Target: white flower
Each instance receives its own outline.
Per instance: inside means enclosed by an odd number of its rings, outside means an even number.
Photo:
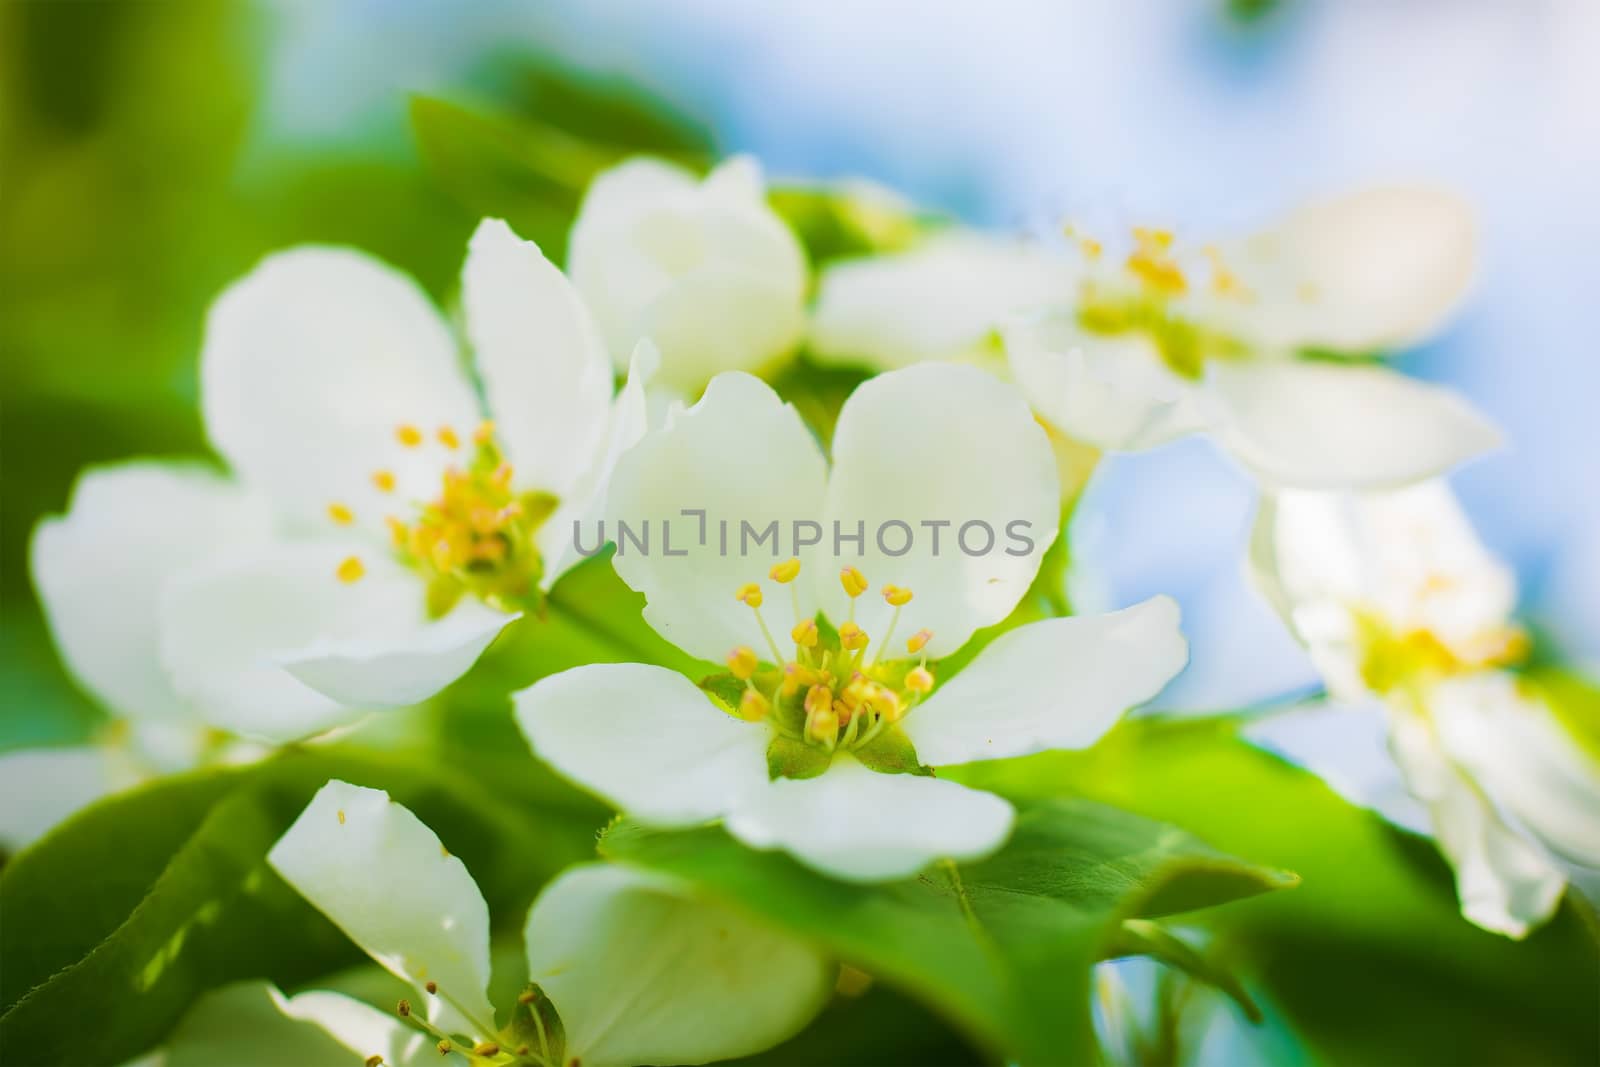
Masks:
[[[484,220],[471,241],[461,281],[465,323],[485,401],[481,403],[446,323],[411,279],[356,251],[308,247],[273,255],[220,296],[208,318],[202,366],[202,407],[209,436],[240,482],[271,499],[287,535],[264,546],[244,546],[189,570],[167,590],[162,602],[161,653],[181,695],[242,732],[280,739],[316,732],[351,716],[354,709],[402,705],[424,699],[466,671],[496,636],[579,558],[568,536],[572,519],[596,511],[611,464],[645,428],[643,384],[654,354],[641,342],[629,384],[614,400],[609,358],[584,303],[559,271],[500,221]]]
[[[523,929],[529,978],[559,1015],[565,1035],[564,1054],[521,1005],[506,1005],[498,1020],[488,997],[490,953],[488,908],[468,870],[415,815],[379,791],[333,780],[324,786],[268,855],[270,866],[376,961],[418,991],[413,1011],[371,1035],[380,1045],[364,1051],[402,1064],[419,1047],[434,1055],[435,1042],[446,1039],[463,1051],[491,1043],[508,1052],[527,1044],[526,1056],[551,1065],[579,1062],[589,1067],[646,1063],[700,1063],[756,1053],[795,1034],[819,1011],[833,990],[833,967],[809,946],[731,909],[696,898],[687,886],[671,878],[613,865],[591,864],[569,869],[543,889]],[[336,994],[318,993],[291,998],[296,1007],[308,996],[322,997],[316,1012],[302,1011],[353,1047],[334,1010],[340,1005],[370,1025],[376,1012]],[[410,1042],[386,1043],[409,1027]]]
[[[802,333],[807,267],[804,253],[790,229],[766,204],[759,166],[749,157],[730,158],[701,182],[681,168],[659,159],[634,158],[597,176],[586,193],[571,234],[568,271],[589,304],[620,370],[639,339],[650,337],[662,351],[661,383],[692,396],[717,372],[733,369],[756,371],[775,363],[793,348]]]
[[[1463,914],[1480,926],[1519,938],[1550,916],[1559,901],[1569,867],[1600,867],[1600,764],[1570,735],[1541,695],[1511,672],[1526,653],[1527,637],[1510,621],[1516,593],[1513,575],[1483,548],[1447,486],[1432,482],[1389,493],[1341,494],[1289,491],[1264,500],[1251,550],[1257,582],[1308,647],[1335,701],[1358,711],[1274,717],[1253,728],[1254,738],[1327,776],[1332,786],[1408,826],[1430,828],[1455,868]],[[1359,731],[1381,719],[1400,778],[1425,811],[1398,803],[1386,776],[1372,766],[1377,748],[1337,749],[1327,744],[1330,730]],[[1344,765],[1348,755],[1361,755],[1367,767],[1352,770]],[[1381,703],[1383,715],[1360,710]]]
[[[812,341],[823,352],[859,358],[880,367],[967,354],[999,329],[1011,371],[1036,410],[1056,431],[1101,449],[1139,451],[1192,432],[1207,432],[1265,484],[1310,488],[1387,488],[1427,478],[1498,444],[1498,433],[1458,396],[1367,362],[1342,359],[1416,344],[1438,329],[1461,303],[1473,276],[1474,238],[1470,212],[1452,196],[1424,189],[1376,189],[1303,208],[1269,231],[1225,246],[1186,250],[1167,231],[1140,229],[1120,251],[1079,236],[1077,257],[1047,255],[1040,247],[971,237],[935,238],[921,251],[836,266],[822,280]]]
[[[0,844],[13,849],[26,845],[91,801],[158,773],[182,770],[205,758],[243,759],[247,747],[218,738],[210,727],[232,728],[239,725],[210,717],[180,697],[160,665],[157,636],[160,601],[173,579],[226,546],[249,547],[269,535],[270,512],[264,501],[198,464],[135,461],[86,470],[77,478],[66,514],[45,518],[35,530],[29,550],[32,574],[48,627],[67,670],[112,719],[92,745],[13,751],[0,756]]]
[[[592,665],[547,678],[515,697],[519,721],[536,751],[564,773],[646,823],[673,828],[722,818],[732,835],[757,848],[783,848],[819,870],[853,881],[910,875],[934,858],[972,858],[995,849],[1008,834],[1013,812],[1000,798],[928,775],[923,768],[1089,745],[1128,707],[1153,697],[1186,660],[1174,603],[1162,597],[1108,616],[1053,619],[1020,626],[995,639],[964,669],[934,689],[938,658],[957,652],[979,628],[1003,621],[1025,593],[1056,530],[1058,501],[1052,454],[1017,390],[974,367],[930,363],[876,377],[859,387],[843,407],[833,441],[831,470],[799,416],[759,380],[735,372],[714,378],[701,402],[643,441],[618,465],[609,511],[621,521],[656,525],[654,551],[642,554],[618,528],[617,573],[647,597],[645,619],[680,648],[707,660],[728,656],[731,674],[718,700],[676,672],[645,665]],[[778,554],[805,522],[816,524],[824,543]],[[738,539],[771,524],[779,540],[742,552]],[[864,571],[888,582],[881,597],[869,595]],[[848,537],[862,530],[862,549],[833,537],[835,525]]]

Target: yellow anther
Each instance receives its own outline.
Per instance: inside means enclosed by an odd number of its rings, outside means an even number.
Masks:
[[[739,709],[740,716],[748,721],[759,721],[765,718],[770,711],[770,704],[766,697],[757,690],[751,688],[745,690],[741,697]]]
[[[409,1017],[411,1013],[411,1005],[409,1001],[405,999],[400,999],[396,1009],[398,1014],[403,1017]]]
[[[882,591],[884,598],[890,606],[901,607],[913,600],[913,594],[910,589],[887,584]]]
[[[394,474],[387,470],[378,470],[372,476],[372,481],[375,487],[383,492],[392,492],[396,486],[396,479]]]
[[[1133,232],[1135,239],[1141,247],[1148,248],[1162,252],[1169,250],[1173,244],[1174,236],[1172,232],[1166,229],[1142,227],[1134,227]]]
[[[423,434],[416,426],[408,424],[402,424],[395,430],[396,438],[403,447],[411,448],[419,446],[423,440]]]
[[[744,680],[750,678],[756,671],[759,662],[755,653],[749,647],[741,646],[729,653],[727,660],[730,671],[737,679]]]
[[[824,742],[832,740],[836,737],[839,723],[838,714],[830,707],[820,708],[809,716],[806,728],[810,736],[815,740]]]
[[[452,450],[457,449],[460,444],[460,439],[454,429],[448,426],[442,426],[436,432],[437,441],[445,447]]]
[[[869,642],[869,638],[865,631],[858,625],[852,622],[846,622],[838,629],[841,646],[847,650],[856,651],[866,647]]]
[[[807,648],[815,647],[819,639],[819,632],[816,623],[812,620],[807,619],[797,623],[791,631],[791,637],[796,645]]]
[[[436,1049],[442,1056],[450,1054],[453,1049],[452,1043],[448,1038],[437,1041]]]
[[[801,561],[797,558],[792,558],[774,565],[769,572],[770,579],[781,584],[786,584],[795,579],[801,570]]]
[[[329,519],[339,525],[349,525],[353,523],[355,518],[353,511],[344,504],[335,502],[328,505],[327,512]]]
[[[473,1048],[472,1052],[473,1056],[489,1058],[497,1057],[500,1052],[500,1047],[497,1043],[491,1042],[478,1042]]]
[[[933,637],[932,631],[923,628],[907,640],[906,646],[908,653],[915,654],[921,651]]]
[[[364,1062],[364,1067],[384,1067],[385,1060],[381,1055],[375,1054],[366,1058]]]
[[[804,708],[808,715],[814,715],[832,708],[834,697],[833,692],[826,686],[818,684],[812,686],[807,692],[804,702]]]
[[[1082,255],[1087,259],[1092,261],[1099,259],[1103,252],[1103,244],[1099,241],[1092,238],[1084,237],[1079,239],[1079,244]]]
[[[932,690],[934,683],[934,677],[926,667],[918,665],[906,674],[904,681],[904,685],[907,690],[916,693],[925,695]]]
[[[488,444],[493,438],[495,431],[495,423],[491,420],[485,420],[478,425],[474,431],[473,438],[475,444],[481,445]]]
[[[841,569],[840,576],[841,585],[848,596],[853,599],[859,596],[867,590],[868,586],[867,578],[855,567],[847,566]]]
[[[364,565],[359,557],[351,556],[343,560],[336,569],[336,575],[339,581],[348,584],[353,583],[361,579],[365,573]]]
[[[866,702],[868,707],[884,716],[890,723],[898,721],[903,712],[903,707],[897,694],[883,686],[875,686],[868,696]]]
[[[431,995],[436,995],[438,991],[438,984],[431,980],[425,983],[425,991]]]
[[[346,822],[346,815],[344,810],[341,809],[337,811],[337,820],[340,825],[344,825]]]
[[[761,608],[763,601],[763,595],[758,583],[747,583],[740,587],[736,594],[736,599],[753,608]]]

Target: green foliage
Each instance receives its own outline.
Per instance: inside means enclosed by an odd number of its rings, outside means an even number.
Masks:
[[[1028,1063],[1092,1062],[1097,1058],[1089,1015],[1089,967],[1114,944],[1121,920],[1203,908],[1293,884],[1293,876],[1223,857],[1181,831],[1097,804],[1079,801],[1049,801],[1024,809],[1007,847],[986,862],[936,867],[916,879],[873,885],[844,884],[810,871],[782,854],[751,851],[716,829],[663,833],[625,822],[609,829],[600,842],[602,855],[674,874],[824,945],[842,960],[926,1001],[996,1054]]]
[[[473,873],[498,921],[518,925],[538,888],[558,870],[589,855],[599,813],[576,799],[564,806],[538,805],[490,792],[471,771],[389,755],[320,748],[293,750],[252,768],[206,772],[169,780],[92,807],[16,858],[0,876],[0,952],[6,960],[0,1024],[0,1061],[11,1063],[119,1063],[156,1044],[200,994],[232,981],[263,976],[288,987],[355,961],[360,953],[265,865],[265,854],[321,785],[332,777],[386,789],[432,827]],[[95,1025],[83,1027],[84,1012],[93,1007]]]
[[[1389,827],[1379,817],[1345,803],[1319,780],[1235,738],[1235,719],[1132,720],[1088,752],[1047,754],[940,773],[1020,799],[1073,793],[1176,824],[1249,861],[1295,870],[1304,879],[1300,889],[1205,917],[1217,936],[1212,949],[1288,1024],[1316,1058],[1335,1063],[1593,1063],[1600,1059],[1600,1036],[1592,1025],[1600,988],[1592,944],[1574,907],[1566,907],[1550,924],[1520,943],[1483,931],[1460,917],[1451,872],[1430,843]]]

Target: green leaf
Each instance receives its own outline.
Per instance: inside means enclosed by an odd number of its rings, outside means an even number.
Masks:
[[[265,866],[265,853],[323,783],[332,777],[386,789],[430,825],[474,874],[494,914],[519,923],[536,890],[558,869],[587,855],[599,820],[569,811],[550,812],[491,791],[475,776],[442,765],[330,748],[291,750],[255,767],[199,773],[169,780],[95,805],[16,858],[0,876],[0,953],[5,959],[4,1015],[0,1015],[0,1061],[10,1063],[123,1062],[158,1042],[199,994],[232,981],[263,976],[288,987],[359,959],[355,947]],[[92,1010],[94,1026],[81,1025]]]
[[[1234,718],[1127,721],[1089,752],[1054,753],[940,771],[943,775],[1023,801],[1074,793],[1174,823],[1245,859],[1299,872],[1303,886],[1246,908],[1224,909],[1203,917],[1216,936],[1212,944],[1275,1014],[1285,1019],[1317,1060],[1335,1063],[1600,1063],[1600,1035],[1592,1025],[1600,978],[1583,922],[1569,903],[1548,925],[1520,943],[1482,930],[1461,918],[1451,872],[1431,842],[1392,828],[1373,813],[1348,805],[1318,779],[1237,739]]]
[[[977,864],[936,866],[917,879],[874,885],[843,884],[809,870],[783,854],[745,849],[717,827],[683,832],[654,831],[624,821],[607,831],[600,844],[603,855],[669,872],[822,944],[843,960],[926,1002],[1000,1057],[1031,1063],[1092,1062],[1096,1057],[1088,1004],[1089,969],[1112,942],[1122,919],[1208,906],[1292,884],[1293,877],[1230,860],[1180,830],[1088,802],[1053,801],[1021,811],[1012,839],[995,857]]]

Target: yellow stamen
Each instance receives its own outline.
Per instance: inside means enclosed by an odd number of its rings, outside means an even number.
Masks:
[[[812,620],[807,619],[800,622],[792,629],[791,636],[796,645],[806,648],[811,648],[817,645],[819,638],[819,632],[816,623]]]
[[[475,444],[482,445],[489,443],[493,438],[495,431],[495,423],[491,420],[486,420],[478,425],[474,432],[473,437]]]
[[[932,630],[923,629],[914,634],[907,641],[906,645],[908,653],[914,654],[918,653],[926,646],[933,636]]]
[[[806,727],[808,734],[815,740],[823,742],[831,742],[836,738],[839,722],[838,714],[830,706],[818,709],[809,715]]]
[[[907,588],[887,584],[882,591],[884,597],[887,603],[896,607],[900,607],[910,602],[913,598],[913,592]]]
[[[765,718],[770,711],[770,703],[765,696],[753,688],[747,688],[741,696],[739,711],[740,716],[748,721],[759,721]]]
[[[918,666],[909,671],[905,677],[904,682],[905,688],[909,691],[924,695],[932,690],[934,683],[933,674],[924,666]]]
[[[736,594],[737,600],[753,608],[761,608],[763,601],[763,595],[759,585],[755,583],[747,583],[740,587]]]
[[[348,584],[353,583],[361,579],[365,573],[364,565],[358,556],[349,556],[337,566],[336,575],[339,581]]]
[[[442,426],[436,431],[436,435],[438,442],[448,449],[454,450],[458,448],[460,444],[460,440],[454,429],[448,426]]]
[[[416,426],[408,424],[401,424],[395,431],[397,439],[402,446],[412,448],[419,446],[423,440],[423,434]]]
[[[758,666],[758,660],[756,654],[748,647],[742,646],[733,650],[727,657],[727,662],[732,675],[741,680],[746,680],[754,674]]]
[[[792,581],[799,574],[801,567],[801,561],[795,557],[784,562],[775,564],[768,573],[770,579],[781,584],[786,584]]]
[[[854,622],[846,622],[838,629],[841,646],[849,651],[856,651],[866,647],[870,639],[864,630]]]
[[[865,592],[868,587],[868,583],[861,571],[854,567],[847,566],[841,569],[840,576],[841,585],[849,598],[853,599]]]
[[[353,523],[355,518],[353,511],[347,506],[341,503],[336,502],[328,504],[327,513],[331,521],[339,525],[349,525]]]
[[[379,470],[372,475],[372,480],[375,487],[385,493],[394,491],[396,484],[395,474],[387,470]]]

